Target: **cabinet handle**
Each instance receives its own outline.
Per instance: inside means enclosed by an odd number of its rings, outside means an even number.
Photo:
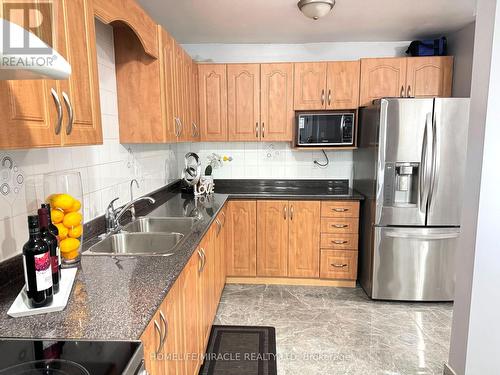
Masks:
[[[332,208],[333,211],[338,212],[345,212],[349,211],[349,209],[343,208]]]
[[[344,268],[348,266],[348,264],[339,264],[333,263],[330,265],[336,268]]]
[[[224,228],[226,220],[226,216],[224,211],[221,211],[221,215],[223,218],[224,219],[222,225]]]
[[[290,219],[292,222],[293,218],[294,210],[293,204],[290,208]]]
[[[345,228],[349,226],[346,224],[332,224],[333,227],[338,228]]]
[[[325,91],[323,88],[321,95],[321,104],[324,105],[325,101]]]
[[[402,86],[401,87],[400,97],[405,97],[404,85]]]
[[[198,128],[195,122],[192,122],[192,135],[193,137],[197,137],[198,135]]]
[[[52,96],[54,100],[56,106],[58,118],[56,123],[55,130],[55,135],[59,135],[61,130],[63,114],[61,102],[58,95],[56,91],[52,87],[51,92]]]
[[[288,219],[287,218],[287,207],[286,204],[283,208],[283,212],[284,220]]]
[[[155,319],[154,322],[155,329],[158,333],[160,340],[155,354],[158,356],[160,354],[161,348],[162,334],[161,329],[157,321]]]
[[[178,117],[173,118],[175,119],[175,133],[176,137],[180,137],[180,129],[181,125],[180,120]]]
[[[407,97],[410,98],[412,97],[411,92],[411,87],[412,86],[408,85],[407,92]]]
[[[198,273],[201,273],[203,269],[203,256],[200,249],[197,250],[198,253],[200,262],[199,261]]]
[[[259,124],[260,123],[256,122],[256,138],[260,137],[259,136],[259,133],[258,135],[259,131]]]
[[[262,138],[266,137],[265,136],[265,125],[263,121],[262,123]]]
[[[162,311],[160,311],[160,319],[164,328],[163,330],[163,334],[161,337],[160,344],[160,348],[163,349],[165,342],[165,341],[167,334],[167,325],[165,317]]]
[[[328,105],[331,105],[331,89],[329,89],[328,92]]]
[[[183,132],[183,123],[181,119],[179,117],[179,135],[181,136]]]
[[[222,228],[222,225],[218,218],[216,218],[215,221],[218,226],[217,237],[220,233]]]
[[[74,112],[69,98],[67,94],[64,91],[62,94],[68,113],[68,117],[69,116],[66,128],[66,135],[70,135],[72,131],[73,127]]]
[[[346,240],[332,240],[331,242],[335,244],[345,244],[349,242]]]
[[[206,264],[206,256],[205,252],[203,248],[201,248],[202,258],[203,259],[201,272],[203,272],[204,269]]]

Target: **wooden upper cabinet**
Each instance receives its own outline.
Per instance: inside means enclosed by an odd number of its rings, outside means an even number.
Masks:
[[[360,64],[359,61],[340,61],[336,62],[329,62],[327,70],[327,85],[326,108],[334,110],[341,109],[355,109],[358,107],[359,99]]]
[[[259,200],[257,203],[257,276],[266,277],[284,277],[288,275],[287,269],[288,267],[288,222],[288,201],[263,201]]]
[[[228,141],[227,97],[227,88],[226,65],[218,64],[198,64],[199,96],[199,123],[201,134],[201,141]]]
[[[116,22],[121,23],[125,23],[135,34],[143,47],[144,51],[153,58],[158,58],[159,54],[156,30],[157,26],[154,21],[135,0],[93,0],[94,4],[94,14],[106,24],[110,24]]]
[[[228,112],[228,127],[229,141],[257,141],[260,137],[260,64],[229,64],[227,66],[228,98],[227,102]]]
[[[406,82],[406,58],[376,58],[374,59],[361,59],[361,71],[360,96],[359,105],[362,106],[370,105],[373,100],[385,97],[404,97]]]
[[[165,142],[169,143],[177,141],[176,124],[174,113],[174,98],[175,94],[174,69],[174,40],[168,32],[160,26],[158,26],[159,40],[160,60],[161,70],[160,68],[161,90],[161,102],[163,129]]]
[[[99,82],[97,66],[95,27],[92,9],[92,0],[62,0],[62,13],[58,18],[59,39],[63,42],[59,51],[67,60],[72,68],[72,73],[68,80],[59,82],[64,104],[66,121],[64,121],[62,135],[64,145],[81,145],[102,143],[102,134],[99,92]]]
[[[0,139],[0,148],[26,148],[81,144],[95,144],[102,143],[102,136],[98,87],[97,65],[95,47],[95,33],[92,15],[92,0],[58,0],[56,17],[58,34],[54,35],[53,46],[72,64],[72,74],[68,80],[59,82],[47,80],[0,81],[0,129],[3,135]],[[72,122],[70,116],[71,110],[73,115]]]
[[[227,218],[227,232],[226,267],[228,276],[256,276],[256,201],[236,200],[228,202],[228,207],[226,212]]]
[[[411,57],[407,58],[406,96],[411,97],[451,97],[453,64],[453,56],[434,56],[432,57]]]
[[[320,248],[320,201],[290,201],[289,247],[288,262],[288,276],[293,277],[319,278]]]
[[[308,63],[294,63],[294,110],[319,110],[325,108],[326,96],[327,62],[312,62]]]
[[[201,134],[199,124],[199,90],[198,83],[199,85],[198,69],[196,61],[191,61],[191,74],[190,78],[191,94],[191,108],[192,130],[192,141],[200,141]]]
[[[293,103],[293,64],[261,64],[261,75],[260,82],[261,96],[260,116],[261,120],[260,137],[261,141],[291,141],[293,137],[294,110]]]

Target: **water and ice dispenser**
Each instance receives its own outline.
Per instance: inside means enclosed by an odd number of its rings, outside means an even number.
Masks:
[[[419,171],[420,163],[402,162],[395,163],[388,163],[385,165],[384,192],[384,205],[389,206],[415,206],[418,202],[418,195]]]

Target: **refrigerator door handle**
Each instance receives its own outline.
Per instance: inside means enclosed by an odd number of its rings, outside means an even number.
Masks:
[[[419,177],[419,199],[420,197],[419,206],[421,212],[425,213],[429,197],[430,189],[430,181],[432,170],[429,166],[429,160],[432,159],[433,152],[432,147],[434,138],[432,132],[432,113],[427,113],[426,119],[423,139],[422,144],[421,163]]]
[[[439,143],[437,137],[437,114],[435,114],[434,119],[432,125],[432,132],[433,136],[432,141],[433,146],[432,149],[431,173],[428,202],[430,208],[433,198],[433,197],[437,188],[438,178],[440,170],[440,166],[439,162],[440,156],[440,148]]]
[[[458,238],[460,234],[459,230],[451,232],[448,231],[440,233],[421,233],[407,232],[399,230],[397,231],[386,231],[385,234],[387,237],[398,238],[414,239],[431,240],[442,240],[447,239]]]

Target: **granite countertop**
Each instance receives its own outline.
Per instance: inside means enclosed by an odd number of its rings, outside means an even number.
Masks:
[[[250,180],[216,180],[216,193],[212,197],[195,200],[193,196],[180,193],[178,183],[167,186],[164,190],[153,194],[158,203],[144,212],[144,206],[139,205],[136,209],[139,216],[160,217],[199,217],[192,232],[182,240],[174,255],[166,257],[156,256],[143,256],[133,257],[119,256],[83,255],[71,297],[65,310],[61,312],[21,318],[12,318],[7,315],[7,311],[24,284],[19,259],[11,269],[13,276],[0,277],[0,338],[78,339],[83,340],[135,340],[139,338],[175,281],[182,271],[220,210],[228,199],[317,199],[362,200],[363,196],[349,188],[338,190],[332,181]],[[85,231],[87,238],[93,238],[85,244],[84,248],[96,242],[95,236],[103,231],[103,217],[86,224]]]

